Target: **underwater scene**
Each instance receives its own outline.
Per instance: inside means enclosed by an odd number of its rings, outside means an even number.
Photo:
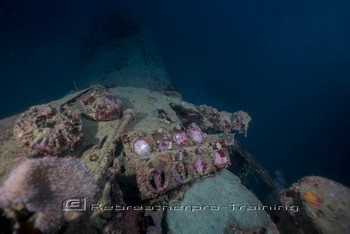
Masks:
[[[350,233],[350,49],[350,0],[245,1],[125,0],[50,0],[0,0],[0,234],[16,233],[21,234],[73,234],[77,233],[92,234],[213,234],[294,233],[299,234],[320,233],[343,234]]]

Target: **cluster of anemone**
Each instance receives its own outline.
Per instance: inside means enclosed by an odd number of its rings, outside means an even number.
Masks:
[[[247,134],[248,127],[251,120],[251,118],[248,113],[247,113],[243,111],[239,111],[232,113],[231,113],[224,111],[219,112],[217,109],[209,106],[204,105],[200,105],[197,109],[202,117],[204,119],[208,120],[213,126],[213,128],[219,131],[228,133],[229,132],[237,132],[246,136]]]
[[[83,114],[88,117],[96,121],[107,121],[114,120],[120,117],[122,110],[121,105],[121,101],[117,97],[110,93],[106,90],[101,88],[96,88],[90,90],[82,96],[79,100],[80,106],[81,104]]]
[[[81,144],[83,139],[82,122],[78,114],[67,108],[62,106],[46,105],[34,106],[20,115],[14,126],[13,132],[15,137],[29,150],[28,156],[40,156],[33,158],[28,158],[11,171],[7,178],[0,187],[0,209],[12,209],[15,204],[23,204],[26,209],[35,215],[29,220],[30,225],[44,233],[55,233],[60,229],[64,222],[64,212],[63,207],[65,199],[77,197],[84,197],[84,202],[93,200],[97,189],[96,182],[88,170],[79,160],[72,157],[63,157],[69,152],[76,150]]]
[[[188,126],[187,130],[178,125],[173,130],[171,133],[167,133],[160,129],[153,133],[152,137],[143,135],[145,134],[138,133],[134,140],[132,149],[134,153],[142,158],[146,156],[151,152],[153,147],[159,151],[166,151],[174,149],[178,149],[189,146],[199,145],[207,141],[207,137],[195,123],[193,123]]]
[[[77,114],[70,110],[62,107],[56,107],[49,105],[41,105],[32,107],[27,111],[24,112],[16,122],[14,128],[14,135],[26,146],[32,149],[36,154],[47,155],[59,155],[65,152],[73,150],[82,142],[82,136],[83,138],[81,120]]]
[[[184,184],[201,178],[207,175],[215,172],[230,165],[229,156],[226,144],[224,140],[220,140],[213,142],[208,141],[207,137],[194,122],[185,129],[180,126],[175,127],[172,131],[165,131],[160,129],[151,134],[142,133],[138,132],[125,134],[121,137],[124,146],[127,168],[135,171],[138,186],[141,194],[141,199],[147,199],[179,187]]]
[[[234,112],[231,119],[233,126],[233,130],[238,131],[238,132],[247,136],[247,133],[250,120],[251,122],[251,117],[246,112],[242,111],[236,111],[238,112]]]
[[[185,129],[179,126],[167,133],[158,131],[152,135],[138,134],[126,144],[125,126],[136,116],[132,109],[126,109],[123,114],[123,120],[117,133],[117,139],[121,138],[123,144],[129,148],[129,153],[141,160],[136,163],[136,174],[138,185],[145,198],[149,198],[149,194],[160,194],[219,170],[226,167],[230,164],[229,157],[225,141],[208,142],[208,138],[194,122]],[[12,171],[0,188],[0,209],[8,208],[17,203],[22,203],[29,211],[35,213],[34,226],[42,232],[57,232],[64,222],[62,203],[66,198],[75,197],[83,197],[92,202],[97,189],[96,183],[86,167],[77,159],[70,157],[45,157],[26,159]],[[81,120],[77,114],[65,107],[57,107],[50,105],[40,105],[31,108],[20,116],[14,127],[14,135],[22,144],[41,156],[61,156],[65,153],[76,149],[82,142],[83,137]],[[101,88],[94,88],[83,94],[78,100],[84,115],[96,121],[107,121],[114,120],[120,117],[122,112],[121,101],[106,90]],[[242,111],[231,114],[224,112],[219,112],[213,107],[209,113],[210,119],[217,128],[222,131],[236,131],[246,134],[250,118],[248,114]]]
[[[37,105],[26,111],[17,119],[13,131],[14,135],[24,146],[30,150],[28,156],[40,156],[33,158],[29,158],[25,160],[12,170],[0,188],[0,209],[11,209],[14,204],[22,203],[29,212],[34,213],[33,226],[44,233],[56,233],[64,223],[64,205],[67,198],[84,198],[84,203],[93,201],[97,188],[96,181],[85,166],[79,160],[72,157],[63,157],[67,152],[74,151],[83,141],[82,122],[77,113],[65,107],[50,105]],[[94,88],[83,94],[79,100],[83,114],[96,121],[104,121],[113,120],[121,116],[121,101],[104,89]],[[123,112],[123,119],[118,134],[122,134],[125,130],[126,125],[132,120],[135,114],[130,108]]]
[[[22,144],[30,148],[33,154],[40,155],[59,155],[73,150],[82,143],[83,136],[82,131],[82,122],[78,115],[74,112],[64,107],[57,107],[50,105],[40,105],[38,106],[34,106],[24,112],[16,122],[14,129],[14,135]],[[121,104],[120,100],[106,90],[102,89],[91,89],[80,98],[79,102],[81,105],[83,114],[97,121],[104,121],[113,120],[120,117],[121,113]],[[134,116],[133,112],[128,109],[126,111],[129,116]]]

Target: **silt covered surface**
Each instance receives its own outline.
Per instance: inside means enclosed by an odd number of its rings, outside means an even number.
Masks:
[[[83,142],[79,147],[58,157],[70,156],[78,159],[92,174],[97,183],[98,191],[96,198],[96,204],[130,206],[145,206],[168,205],[175,201],[180,202],[184,196],[183,204],[195,203],[204,205],[208,203],[218,202],[218,206],[224,203],[259,203],[258,199],[242,185],[237,177],[227,170],[217,175],[212,174],[196,180],[179,188],[145,201],[140,200],[137,196],[137,190],[130,177],[125,176],[128,172],[114,164],[124,157],[123,146],[115,142],[115,137],[124,118],[108,121],[95,121],[84,116],[78,100],[85,93],[89,91],[88,89],[67,96],[49,104],[56,106],[63,106],[78,114],[82,122]],[[166,230],[183,233],[195,227],[184,226],[180,228],[175,224],[179,221],[174,211],[161,211],[129,212],[100,208],[81,212],[64,212],[65,222],[61,229],[62,233],[72,233],[78,230],[88,233],[97,233],[103,230],[107,231],[130,233],[134,230],[141,230],[145,228],[151,232],[156,233]],[[125,132],[135,132],[152,133],[160,129],[171,130],[182,123],[177,114],[171,107],[170,103],[179,105],[191,109],[196,109],[194,105],[182,101],[178,95],[165,95],[164,93],[141,88],[124,87],[122,88],[110,88],[108,91],[120,99],[124,110],[133,109],[135,115],[132,121],[126,125]],[[28,157],[28,147],[22,145],[18,139],[13,135],[13,126],[20,115],[17,115],[0,121],[1,131],[1,181],[3,182],[10,171]],[[263,228],[269,228],[269,218],[266,212],[246,212],[244,216],[239,213],[220,210],[217,217],[226,217],[224,221],[213,223],[213,230],[223,230],[231,225],[240,229]],[[211,219],[212,215],[205,211],[192,218]],[[141,225],[137,217],[145,217],[153,222]],[[208,134],[209,141],[223,137],[218,134]],[[135,199],[124,199],[124,195],[129,195],[131,190]],[[29,214],[27,222],[31,223],[36,216]],[[250,223],[250,219],[255,219],[257,223]],[[123,217],[129,217],[128,220],[120,221]],[[74,180],[71,175],[67,174],[67,178]]]

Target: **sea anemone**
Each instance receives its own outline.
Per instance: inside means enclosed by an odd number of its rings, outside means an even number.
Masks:
[[[146,155],[151,151],[151,147],[149,143],[145,140],[143,139],[139,139],[135,141],[133,146],[134,152],[138,155],[142,157]]]
[[[179,126],[177,127],[176,127],[174,131],[173,138],[174,141],[177,146],[182,147],[186,146],[189,142],[189,139],[185,131]]]
[[[206,172],[208,166],[206,162],[204,161],[202,157],[200,157],[200,156],[196,158],[194,162],[194,168],[197,173],[201,175],[204,175]]]
[[[157,145],[159,149],[159,150],[163,151],[170,150],[172,147],[172,142],[170,140],[166,139],[165,139],[161,141],[160,141]]]
[[[184,184],[190,181],[193,169],[193,167],[191,167],[182,162],[176,162],[175,164],[174,162],[171,168],[171,172],[172,176],[176,182],[180,184]]]
[[[216,167],[221,169],[222,168],[226,167],[229,162],[228,156],[225,152],[224,150],[220,150],[216,152],[215,151],[214,160],[214,164]]]
[[[155,193],[159,193],[164,191],[167,189],[169,181],[168,183],[165,172],[161,170],[154,169],[147,175],[146,184],[147,188],[152,192]]]
[[[191,136],[192,140],[198,144],[199,144],[203,143],[206,139],[206,137],[204,133],[203,133],[199,127],[199,126],[194,123],[193,123],[189,125],[188,128],[189,135]]]

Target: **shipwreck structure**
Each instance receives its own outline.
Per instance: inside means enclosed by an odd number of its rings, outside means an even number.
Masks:
[[[15,231],[30,231],[34,233],[233,233],[279,233],[278,229],[272,218],[277,207],[262,208],[265,204],[254,193],[256,182],[267,191],[275,191],[282,188],[235,138],[235,134],[247,134],[251,118],[244,110],[231,113],[205,105],[197,106],[182,100],[181,95],[174,90],[156,46],[150,34],[125,18],[115,18],[114,12],[106,12],[103,22],[95,21],[91,30],[93,35],[84,47],[80,83],[96,84],[46,104],[32,107],[23,113],[0,120],[0,229],[9,233]],[[284,221],[295,214],[294,204],[286,193],[282,202]],[[317,194],[304,191],[304,198],[296,199],[298,205],[320,202]],[[113,35],[109,30],[119,24],[130,24],[130,29]],[[98,36],[110,35],[108,42],[100,43]],[[315,227],[306,230],[319,230]],[[298,228],[303,234],[303,227]],[[296,218],[295,225],[299,225]]]

